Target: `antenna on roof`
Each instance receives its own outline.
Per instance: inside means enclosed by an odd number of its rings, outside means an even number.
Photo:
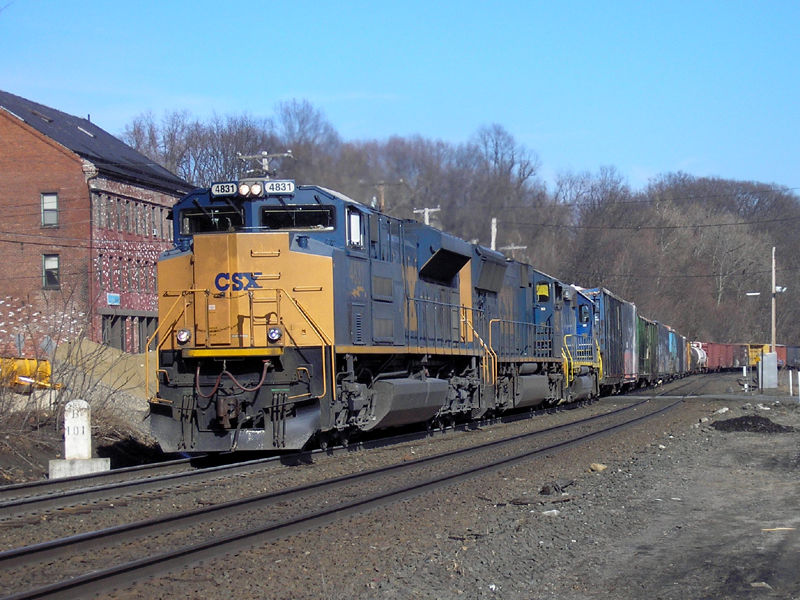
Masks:
[[[260,154],[252,155],[243,155],[237,152],[237,157],[244,162],[251,161],[260,161],[260,168],[251,169],[247,171],[247,174],[258,176],[263,176],[268,179],[275,174],[275,171],[270,171],[269,164],[269,160],[276,158],[288,158],[295,159],[290,149],[285,152],[271,154],[266,151],[262,151]]]

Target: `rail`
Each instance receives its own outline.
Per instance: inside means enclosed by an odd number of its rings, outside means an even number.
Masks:
[[[292,488],[265,492],[258,495],[51,541],[32,546],[19,547],[0,553],[0,561],[5,571],[12,573],[16,588],[11,590],[17,598],[83,597],[122,588],[202,560],[244,551],[253,546],[298,533],[434,490],[506,468],[532,458],[568,450],[663,414],[681,403],[682,399],[629,419],[624,413],[631,412],[645,401],[574,422],[478,444],[473,446]],[[238,527],[213,532],[213,536],[188,536],[186,545],[141,557],[136,541],[169,531],[205,531],[209,522],[235,523]],[[52,569],[38,569],[44,574],[42,587],[34,588],[21,573],[47,561],[65,562],[64,557],[80,557],[85,572],[58,581],[59,572],[53,581]],[[331,503],[320,508],[317,502],[303,504],[313,493],[324,493]],[[97,552],[97,548],[116,546],[113,561]],[[272,515],[268,523],[259,518],[250,522],[242,516],[248,513]],[[94,557],[94,564],[84,556]],[[403,482],[393,486],[390,481]]]

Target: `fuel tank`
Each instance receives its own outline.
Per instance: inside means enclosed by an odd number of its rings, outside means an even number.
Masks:
[[[424,380],[409,378],[396,378],[376,381],[373,385],[373,408],[371,421],[363,429],[368,430],[378,429],[428,421],[434,416],[445,402],[448,389],[448,382],[442,379],[428,378]]]
[[[531,407],[539,405],[552,396],[549,384],[549,379],[547,375],[526,375],[518,377],[519,387],[518,401],[514,404],[516,408]]]

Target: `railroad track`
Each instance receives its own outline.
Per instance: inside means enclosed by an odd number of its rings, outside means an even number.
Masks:
[[[611,411],[559,426],[509,437],[470,447],[298,487],[157,518],[8,551],[0,553],[0,580],[6,590],[17,590],[10,598],[74,598],[120,586],[202,560],[238,551],[247,547],[325,525],[343,517],[354,515],[511,465],[545,453],[553,453],[634,425],[677,406],[682,400],[673,401],[647,411],[655,402],[643,400]],[[108,556],[113,552],[99,552],[99,548],[115,548],[113,555],[149,557],[136,560],[123,559],[117,566],[101,568],[87,563],[87,548],[95,555]],[[68,578],[55,584],[42,581],[42,563],[48,560],[52,568],[54,558],[67,567],[60,575]],[[143,547],[141,541],[156,533],[162,537],[155,545],[162,551],[154,552]],[[174,548],[164,551],[168,544],[162,539],[170,535],[179,542]],[[207,535],[186,543],[207,530]],[[226,529],[222,524],[234,524]]]
[[[224,455],[225,464],[201,465],[216,460],[204,455],[164,462],[120,469],[83,476],[0,486],[0,522],[24,514],[35,514],[132,496],[150,491],[197,484],[242,474],[247,474],[288,465],[293,466],[310,463],[320,456],[334,457],[342,453],[381,448],[414,441],[428,439],[455,431],[465,431],[478,429],[499,423],[510,423],[531,418],[542,413],[577,408],[590,403],[586,401],[548,409],[537,409],[469,423],[452,425],[446,428],[414,431],[394,436],[365,440],[346,446],[331,446],[325,449],[289,453],[250,460],[235,460],[232,454]]]
[[[652,398],[659,397],[670,397],[672,396],[685,398],[698,395],[710,384],[711,380],[708,376],[691,375],[684,379],[675,380],[661,386],[638,389],[629,392],[623,395],[630,399]],[[692,391],[683,391],[688,387]]]
[[[22,495],[0,502],[0,513],[5,519],[23,514],[37,513],[110,499],[116,499],[150,491],[193,484],[263,469],[273,463],[279,463],[281,457],[271,457],[232,464],[170,472],[160,475],[156,474],[162,470],[172,470],[163,463],[145,470],[147,476],[108,482],[108,479],[75,478],[71,481],[64,483],[60,480],[49,480],[41,483],[45,485],[31,487],[24,486],[12,491],[22,491]],[[46,493],[30,495],[30,491],[43,490]],[[61,489],[63,484],[68,489]]]
[[[18,500],[68,491],[68,490],[102,486],[119,481],[139,478],[144,479],[162,474],[191,469],[199,457],[193,457],[117,469],[80,476],[56,479],[51,479],[0,486],[0,509],[4,504]]]
[[[325,450],[308,451],[204,467],[203,464],[215,460],[205,456],[198,456],[77,477],[10,485],[0,487],[0,522],[24,514],[40,514],[44,512],[80,506],[88,506],[98,502],[115,500],[156,490],[201,484],[228,477],[257,472],[286,465],[296,465],[313,462],[320,455],[335,456],[343,452],[374,449],[433,437],[457,430],[478,429],[499,423],[509,423],[530,418],[539,413],[578,408],[588,403],[583,402],[550,409],[541,409],[489,419],[482,422],[451,426],[444,429],[417,431],[389,437],[363,441],[347,446],[332,446]],[[673,394],[679,390],[698,383],[693,379],[678,386],[641,396],[627,394],[630,400]],[[694,395],[708,382],[702,380]]]

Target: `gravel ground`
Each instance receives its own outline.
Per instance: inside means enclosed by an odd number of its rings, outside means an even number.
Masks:
[[[537,459],[287,539],[199,565],[116,592],[114,598],[438,598],[572,598],[576,599],[705,598],[800,598],[799,492],[797,477],[800,460],[800,409],[795,398],[756,399],[730,394],[735,377],[729,375],[703,391],[721,395],[687,400],[682,406],[619,437],[603,438],[546,458]],[[355,457],[351,466],[364,468],[425,449],[406,448]],[[712,424],[748,416],[730,431],[719,431]],[[776,433],[756,416],[795,430]],[[603,400],[597,407],[626,401],[621,398]],[[540,426],[562,417],[545,415]],[[548,485],[555,494],[543,495],[539,490]]]

